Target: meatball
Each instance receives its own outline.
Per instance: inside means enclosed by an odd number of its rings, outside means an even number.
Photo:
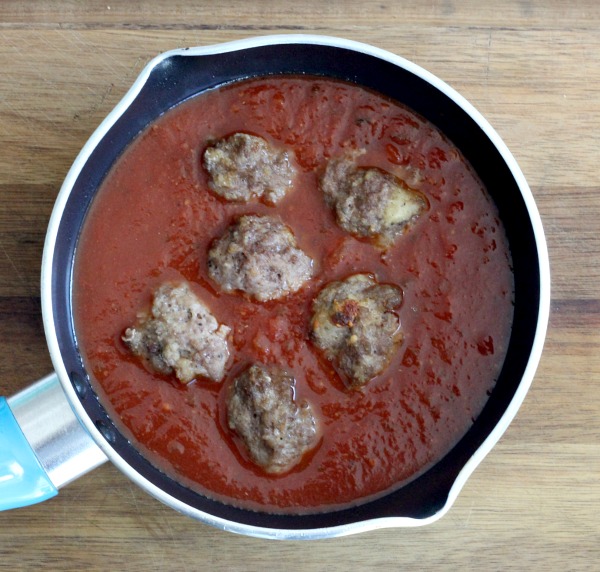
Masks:
[[[319,293],[313,304],[313,314],[311,326],[311,339],[338,371],[349,388],[360,388],[386,368],[401,338],[399,317],[393,310],[402,303],[402,293],[399,287],[379,283],[369,274],[356,274],[344,280],[330,283]]]
[[[228,425],[242,440],[252,461],[269,473],[279,473],[287,471],[297,464],[305,453],[315,446],[317,439],[317,425],[310,406],[306,401],[299,405],[294,401],[295,389],[295,381],[293,377],[281,371],[271,371],[262,366],[253,365],[234,380],[228,397],[227,408]]]
[[[136,325],[127,329],[122,338],[132,353],[145,359],[154,370],[167,375],[174,373],[181,382],[187,383],[199,376],[218,382],[222,380],[229,355],[227,339],[230,328],[219,324],[209,310],[197,297],[186,283],[176,284],[167,283],[160,286],[155,292],[150,314],[141,314]]]
[[[281,298],[300,289],[313,275],[313,267],[311,258],[298,248],[295,238],[290,229],[275,217],[249,215],[242,217],[228,228],[224,235],[213,243],[208,256],[208,274],[226,292],[242,291],[250,297],[260,301],[265,301]]]
[[[210,176],[209,186],[217,194],[230,201],[247,202],[254,198],[262,198],[266,203],[275,204],[283,197],[291,186],[295,171],[287,151],[275,148],[267,143],[263,138],[243,133],[236,133],[228,137],[217,141],[205,150],[203,158],[204,166]]]
[[[335,212],[338,223],[344,230],[356,236],[375,239],[383,248],[391,245],[398,236],[428,208],[427,199],[420,193],[410,188],[399,178],[378,168],[357,167],[356,162],[359,152],[330,160],[320,181],[320,187],[327,203]]]

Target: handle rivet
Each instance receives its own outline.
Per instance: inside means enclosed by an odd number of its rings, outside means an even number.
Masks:
[[[114,427],[103,420],[100,420],[95,422],[97,428],[106,440],[108,442],[112,444],[116,441],[116,435]]]
[[[81,373],[77,372],[71,372],[70,377],[72,384],[80,399],[85,398],[87,391],[88,386],[87,381]]]

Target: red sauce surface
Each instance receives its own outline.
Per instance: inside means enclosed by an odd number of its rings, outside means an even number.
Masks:
[[[513,284],[507,243],[495,206],[455,148],[429,123],[403,107],[357,86],[316,78],[282,77],[245,81],[194,98],[166,113],[134,141],[107,177],[92,206],[79,242],[73,290],[77,337],[88,372],[101,399],[121,429],[154,464],[187,485],[211,497],[245,507],[271,511],[306,512],[351,504],[386,492],[410,480],[441,458],[463,436],[483,407],[503,363],[512,320]],[[311,301],[324,284],[357,272],[372,272],[380,282],[398,284],[405,294],[399,313],[405,338],[386,371],[360,391],[349,391],[307,339]],[[122,345],[121,334],[151,302],[152,291],[166,280],[187,280],[220,321],[232,327],[230,370],[222,385],[199,379],[186,386],[173,379],[152,373]],[[225,398],[231,379],[251,362],[281,365],[296,376],[298,400],[308,399],[320,420],[319,446],[288,474],[269,477],[250,462],[224,420]],[[237,295],[223,295],[207,276],[207,248],[237,214],[278,214],[293,230],[301,247],[315,260],[316,276],[303,290],[281,301],[255,303]],[[318,175],[329,157],[339,155],[346,147],[367,149],[359,164],[378,167],[418,183],[411,185],[427,195],[431,209],[385,253],[339,229],[317,186]],[[210,192],[200,158],[208,140],[238,131],[251,132],[295,152],[298,174],[292,191],[275,207],[255,203],[244,205],[226,203]]]

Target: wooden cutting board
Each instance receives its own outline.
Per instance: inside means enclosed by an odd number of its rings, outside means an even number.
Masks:
[[[117,2],[107,2],[7,1],[0,3],[0,340],[0,394],[11,395],[51,370],[40,313],[39,274],[45,229],[59,186],[80,148],[153,56],[171,48],[207,44],[272,33],[315,33],[340,36],[372,44],[408,58],[444,79],[472,102],[496,128],[514,154],[530,184],[545,225],[552,266],[552,315],[544,354],[533,385],[520,412],[502,440],[472,476],[451,511],[435,525],[415,529],[388,529],[308,544],[251,539],[223,532],[181,516],[146,495],[108,464],[63,489],[55,499],[39,505],[0,514],[0,569],[95,570],[264,570],[283,566],[288,570],[456,570],[595,570],[600,557],[600,203],[600,5],[593,1],[476,1],[394,2],[387,0],[309,1]]]

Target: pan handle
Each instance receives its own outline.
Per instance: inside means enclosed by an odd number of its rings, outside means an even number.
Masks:
[[[58,489],[105,462],[107,458],[80,423],[70,407],[56,374],[52,373],[31,385],[9,399],[0,398],[0,510],[22,507],[46,500],[56,495]]]

